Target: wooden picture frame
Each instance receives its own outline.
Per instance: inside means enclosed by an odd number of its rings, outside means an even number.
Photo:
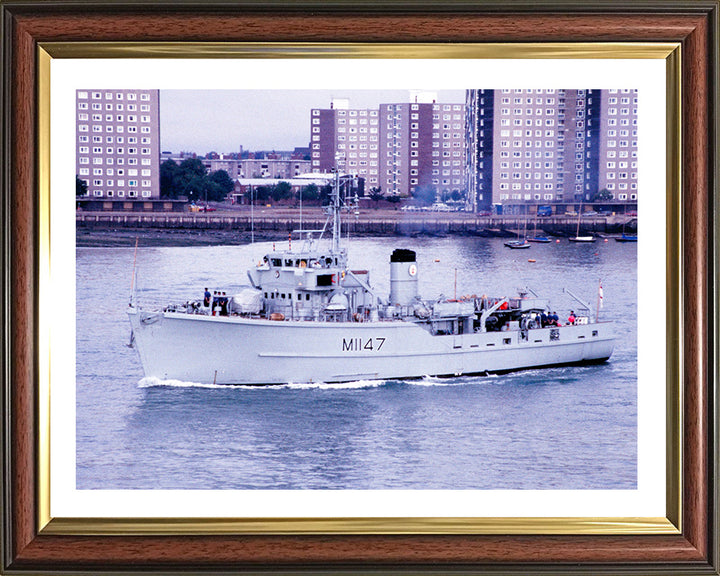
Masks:
[[[590,8],[575,2],[537,2],[531,6],[490,2],[475,5],[453,0],[438,7],[421,3],[371,4],[343,2],[171,2],[30,0],[2,2],[2,149],[3,297],[2,570],[12,574],[122,571],[282,573],[292,572],[321,573],[541,573],[719,573],[717,445],[717,243],[716,218],[717,156],[718,1],[603,2]],[[95,43],[184,43],[189,57],[197,45],[213,46],[220,57],[225,43],[271,43],[283,41],[305,43],[522,43],[531,51],[534,43],[597,43],[678,44],[667,66],[681,68],[677,123],[683,128],[668,157],[680,159],[668,172],[683,203],[668,215],[669,236],[679,239],[669,263],[668,293],[676,295],[678,314],[669,319],[669,367],[668,405],[675,413],[668,436],[668,531],[621,530],[599,534],[548,530],[531,533],[519,525],[497,525],[479,534],[424,525],[384,531],[373,525],[363,530],[278,529],[266,524],[257,530],[238,531],[228,524],[204,530],[182,519],[95,526],[47,523],[47,495],[41,487],[44,471],[41,455],[47,448],[46,401],[39,391],[40,369],[38,296],[44,244],[41,203],[48,201],[39,191],[47,180],[48,159],[38,152],[48,145],[47,111],[39,105],[38,89],[48,46],[61,45],[66,54],[83,54]]]

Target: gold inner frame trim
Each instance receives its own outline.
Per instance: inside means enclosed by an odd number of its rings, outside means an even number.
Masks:
[[[38,277],[39,287],[38,304],[40,312],[38,316],[38,392],[37,396],[38,436],[37,464],[38,468],[38,514],[41,519],[50,517],[50,382],[51,368],[50,329],[47,312],[51,307],[49,290],[51,249],[50,248],[50,70],[51,58],[45,50],[40,49],[37,56],[38,78],[38,130],[37,141],[38,153],[37,162],[39,210],[38,225]]]
[[[273,535],[312,534],[577,534],[585,535],[680,534],[682,513],[682,387],[680,379],[682,360],[680,332],[682,308],[680,304],[681,256],[681,152],[680,45],[676,43],[599,43],[477,44],[435,44],[215,43],[98,43],[39,43],[37,56],[38,168],[39,319],[38,446],[38,531],[44,534],[93,535],[269,534]],[[51,260],[50,232],[50,70],[52,58],[356,58],[417,59],[422,58],[549,59],[666,59],[667,139],[667,351],[666,517],[550,517],[480,518],[474,517],[358,518],[52,518],[50,511],[50,327],[45,319],[50,308],[49,284]]]
[[[52,42],[39,44],[52,58],[277,58],[290,59],[294,58],[447,59],[477,58],[488,59],[577,59],[581,58],[598,59],[665,59],[678,48],[678,43],[537,43],[519,44],[497,43],[480,44],[466,43],[443,44],[315,43],[189,43],[81,42]]]
[[[682,476],[683,384],[681,379],[683,360],[681,329],[684,324],[683,307],[681,303],[681,288],[683,248],[682,243],[682,212],[680,208],[682,201],[682,156],[681,75],[682,47],[678,46],[666,59],[666,215],[667,222],[666,259],[666,362],[666,509],[667,518],[682,531]]]
[[[189,519],[185,518],[171,519],[137,518],[132,519],[114,518],[62,518],[54,519],[42,530],[42,534],[87,535],[172,535],[203,534],[230,535],[253,534],[257,535],[332,534],[360,535],[377,534],[381,535],[500,534],[564,535],[573,534],[593,535],[612,534],[679,534],[678,529],[665,518],[578,518],[574,517],[512,518],[458,518],[454,517],[382,518],[323,518],[295,518]]]

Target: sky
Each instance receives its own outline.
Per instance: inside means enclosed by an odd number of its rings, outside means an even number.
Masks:
[[[201,154],[212,151],[221,152],[238,152],[241,146],[243,150],[287,150],[308,146],[310,138],[310,109],[315,108],[329,108],[332,99],[345,98],[350,100],[350,108],[377,108],[380,103],[410,102],[410,90],[167,90],[160,90],[160,116],[161,150],[173,152],[189,151]],[[465,90],[422,89],[437,94],[439,103],[465,103]]]

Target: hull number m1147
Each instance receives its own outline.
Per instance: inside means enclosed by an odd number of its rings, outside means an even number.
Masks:
[[[380,337],[373,338],[369,338],[365,339],[361,338],[343,338],[342,347],[342,352],[353,352],[366,350],[371,351],[380,351],[385,342],[386,338]]]

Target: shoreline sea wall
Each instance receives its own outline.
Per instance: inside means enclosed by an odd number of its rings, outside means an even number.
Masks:
[[[129,213],[82,212],[76,215],[76,224],[78,235],[88,232],[131,232],[135,235],[162,231],[191,232],[229,232],[279,238],[301,228],[300,214],[251,217],[247,214]],[[468,214],[436,215],[432,213],[416,214],[392,213],[374,217],[372,212],[356,219],[350,215],[343,223],[344,230],[348,225],[351,234],[368,236],[465,235],[508,237],[526,233],[529,237],[535,234],[535,224],[532,220],[517,216],[501,216],[477,217]],[[619,216],[592,216],[580,218],[580,234],[609,235],[636,231],[637,219]],[[577,229],[578,217],[553,216],[540,219],[537,224],[537,234],[561,237],[575,236]],[[319,230],[325,227],[326,219],[311,215],[302,219],[302,230]]]

